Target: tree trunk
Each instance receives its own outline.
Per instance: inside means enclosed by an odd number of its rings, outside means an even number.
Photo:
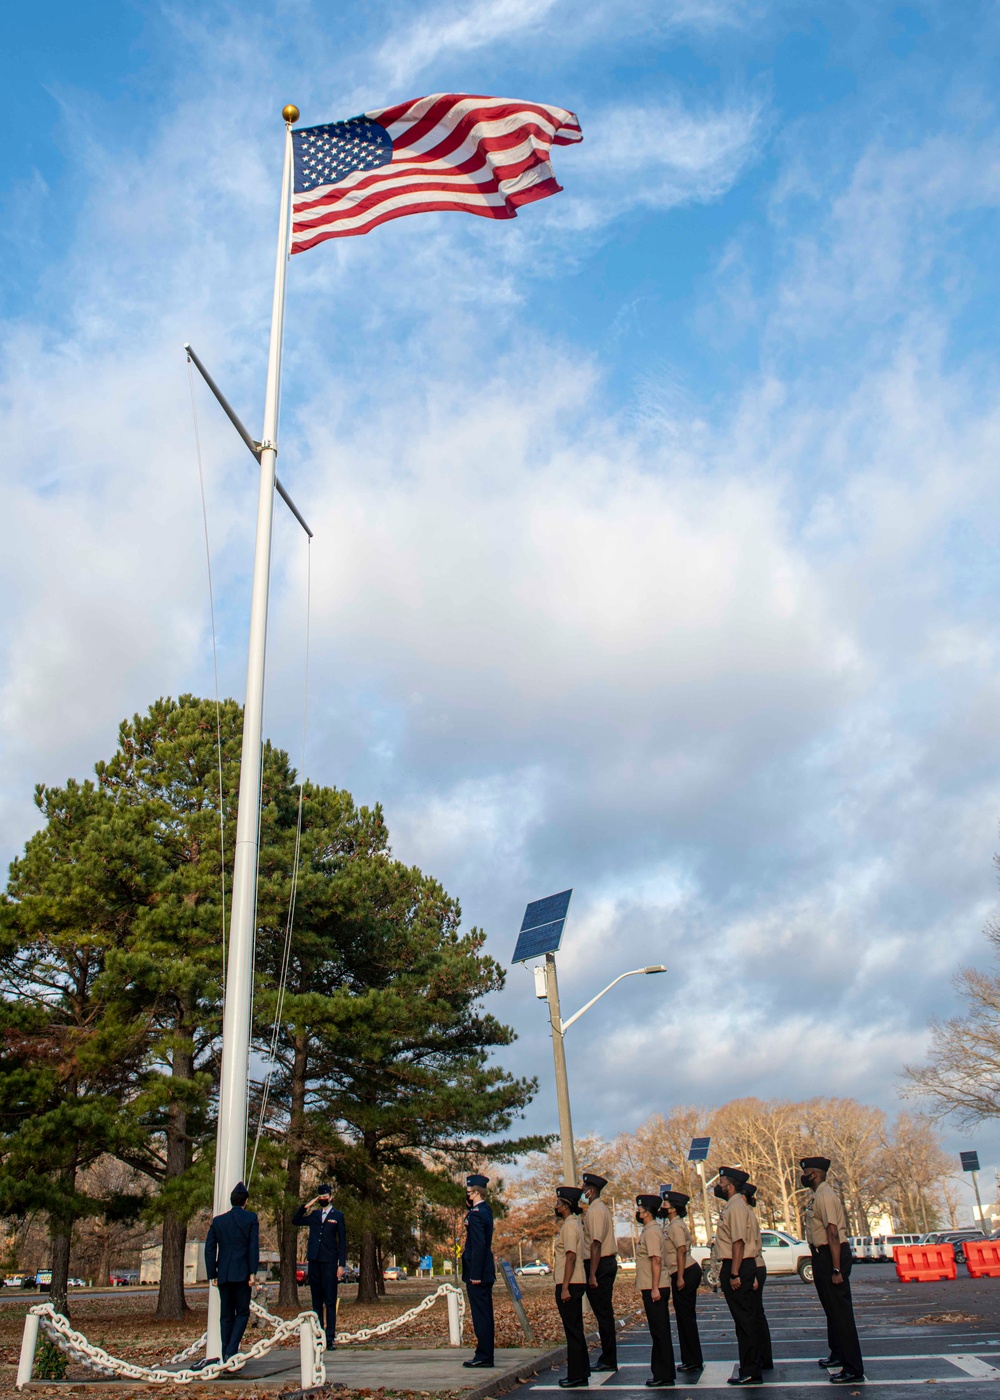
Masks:
[[[292,1217],[301,1197],[302,1169],[306,1154],[304,1141],[306,1085],[308,1066],[307,1039],[303,1035],[295,1040],[291,1073],[291,1101],[289,1119],[285,1189],[285,1199],[277,1223],[280,1279],[278,1305],[297,1308],[299,1301],[296,1271],[298,1244],[298,1227],[292,1224]]]
[[[182,1319],[188,1310],[184,1290],[184,1270],[187,1230],[187,1224],[173,1213],[169,1212],[164,1215],[162,1225],[161,1268],[156,1314],[157,1319],[166,1320]]]
[[[51,1256],[52,1276],[50,1290],[50,1300],[56,1311],[68,1317],[68,1285],[73,1219],[51,1215],[50,1220]],[[60,1195],[67,1202],[71,1200],[75,1190],[76,1167],[72,1164],[59,1172]]]
[[[159,1320],[181,1320],[189,1310],[184,1291],[184,1274],[187,1221],[174,1211],[167,1210],[163,1217],[160,1279],[155,1317]],[[169,1103],[166,1132],[164,1187],[184,1173],[190,1165],[190,1145],[187,1132],[187,1111],[182,1091]],[[194,1073],[193,1054],[186,1047],[186,1030],[179,1015],[176,1033],[186,1048],[175,1048],[172,1054],[171,1079],[182,1079],[189,1085]]]
[[[376,1288],[379,1296],[386,1296],[386,1289],[384,1277],[384,1258],[380,1242],[376,1239]]]
[[[110,1276],[112,1260],[112,1241],[110,1228],[105,1227],[101,1237],[98,1267],[95,1281],[99,1287],[110,1287]]]
[[[357,1302],[362,1303],[373,1303],[377,1301],[377,1252],[374,1232],[366,1227],[361,1234],[361,1243]]]

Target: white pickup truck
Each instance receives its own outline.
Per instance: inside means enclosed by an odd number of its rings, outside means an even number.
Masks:
[[[813,1284],[813,1269],[810,1249],[808,1244],[783,1231],[764,1229],[761,1233],[763,1259],[769,1276],[797,1274],[804,1283]],[[718,1286],[720,1263],[711,1259],[711,1250],[705,1246],[694,1246],[691,1251],[693,1260],[701,1265],[705,1281],[714,1288]]]

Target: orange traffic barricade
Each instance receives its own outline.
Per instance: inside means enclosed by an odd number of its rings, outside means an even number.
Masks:
[[[893,1253],[897,1276],[902,1281],[935,1281],[956,1279],[957,1269],[952,1243],[894,1246]]]
[[[971,1239],[963,1243],[963,1250],[969,1275],[974,1278],[991,1277],[1000,1277],[1000,1240],[984,1239]]]

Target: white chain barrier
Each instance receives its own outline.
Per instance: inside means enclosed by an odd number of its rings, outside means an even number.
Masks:
[[[115,1357],[89,1341],[49,1304],[32,1306],[26,1319],[26,1336],[30,1317],[35,1317],[48,1338],[72,1359],[103,1375],[153,1383],[187,1383],[213,1379],[221,1375],[240,1371],[250,1359],[266,1355],[283,1341],[298,1332],[301,1352],[311,1351],[311,1365],[303,1365],[302,1388],[325,1385],[326,1373],[324,1358],[326,1338],[315,1312],[306,1311],[289,1320],[274,1318],[258,1305],[251,1303],[252,1310],[274,1324],[274,1333],[260,1339],[245,1351],[198,1369],[166,1370],[165,1366],[147,1367]],[[177,1356],[179,1360],[186,1360],[204,1346],[205,1336]],[[18,1385],[22,1386],[30,1375],[21,1380],[23,1365],[19,1370]]]
[[[311,1370],[303,1355],[302,1388],[325,1385],[326,1373],[324,1354],[328,1342],[315,1311],[306,1311],[287,1321],[269,1312],[265,1305],[252,1300],[251,1312],[272,1326],[272,1334],[258,1340],[245,1351],[198,1369],[166,1370],[167,1366],[180,1365],[205,1348],[207,1332],[161,1366],[147,1367],[115,1357],[73,1329],[68,1319],[47,1303],[32,1306],[25,1321],[25,1337],[18,1377],[18,1389],[30,1379],[30,1368],[34,1353],[34,1338],[39,1324],[47,1337],[69,1357],[101,1375],[158,1383],[187,1383],[214,1379],[221,1374],[239,1372],[251,1358],[263,1356],[297,1332],[303,1352],[311,1345]],[[341,1345],[385,1335],[426,1311],[443,1295],[448,1303],[451,1344],[459,1346],[466,1308],[463,1290],[446,1283],[408,1311],[373,1328],[363,1328],[354,1334],[337,1333],[336,1342]]]

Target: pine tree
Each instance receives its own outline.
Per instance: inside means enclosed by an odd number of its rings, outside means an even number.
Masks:
[[[77,1219],[103,1211],[105,1203],[80,1188],[79,1172],[103,1155],[134,1151],[141,1137],[126,1106],[130,1085],[143,1055],[145,1018],[129,1019],[108,997],[104,972],[112,952],[126,943],[149,876],[148,854],[132,825],[92,783],[70,783],[63,789],[38,787],[35,798],[46,825],[28,841],[24,855],[12,863],[7,890],[0,898],[0,983],[5,1052],[0,1063],[0,1213],[17,1216],[44,1211],[50,1222],[53,1303],[65,1312],[72,1228]]]

